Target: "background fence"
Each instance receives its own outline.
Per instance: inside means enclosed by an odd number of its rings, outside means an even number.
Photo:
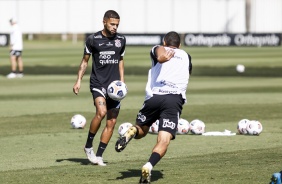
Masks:
[[[18,19],[24,33],[28,34],[73,33],[77,34],[81,33],[94,32],[102,29],[102,19],[105,11],[109,9],[114,9],[120,14],[121,18],[119,32],[126,33],[164,33],[172,30],[176,30],[180,33],[243,33],[247,32],[260,33],[274,32],[278,33],[282,33],[282,0],[0,0],[0,33],[6,33],[10,31],[10,26],[8,21],[12,16]]]

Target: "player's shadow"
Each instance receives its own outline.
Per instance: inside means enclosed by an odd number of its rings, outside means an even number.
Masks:
[[[56,162],[60,162],[67,161],[79,163],[82,165],[92,165],[94,164],[90,163],[88,159],[74,158],[70,158],[66,159],[57,159]],[[108,163],[106,162],[104,161],[104,163]]]
[[[139,178],[141,175],[141,170],[130,169],[126,171],[122,171],[120,172],[121,176],[116,178],[116,180],[121,180],[126,178],[137,177]],[[160,171],[156,170],[152,170],[151,173],[152,177],[151,175],[151,179],[152,183],[153,181],[157,181],[159,179],[163,178],[163,173]],[[110,178],[109,180],[111,180]]]

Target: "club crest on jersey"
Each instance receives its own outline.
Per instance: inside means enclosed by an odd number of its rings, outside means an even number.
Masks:
[[[116,41],[115,39],[115,46],[117,47],[121,47],[121,42],[118,38]]]

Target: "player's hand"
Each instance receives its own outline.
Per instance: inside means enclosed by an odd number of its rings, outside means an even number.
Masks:
[[[162,48],[159,49],[159,55],[157,59],[160,63],[161,63],[165,62],[169,60],[174,56],[175,52],[173,49],[167,49],[167,50],[162,47]]]
[[[79,82],[75,83],[75,85],[73,86],[73,90],[74,94],[78,95],[80,88],[80,83]]]
[[[174,56],[175,52],[173,49],[167,49],[165,55],[164,53],[164,57],[168,60],[169,60]]]

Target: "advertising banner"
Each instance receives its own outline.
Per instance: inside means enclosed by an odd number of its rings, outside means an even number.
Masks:
[[[210,47],[217,46],[255,46],[259,47],[264,46],[280,46],[281,44],[281,34],[275,33],[268,33],[256,34],[252,33],[240,34],[228,34],[223,33],[221,34],[185,34],[184,39],[184,45],[189,46],[206,46]]]

